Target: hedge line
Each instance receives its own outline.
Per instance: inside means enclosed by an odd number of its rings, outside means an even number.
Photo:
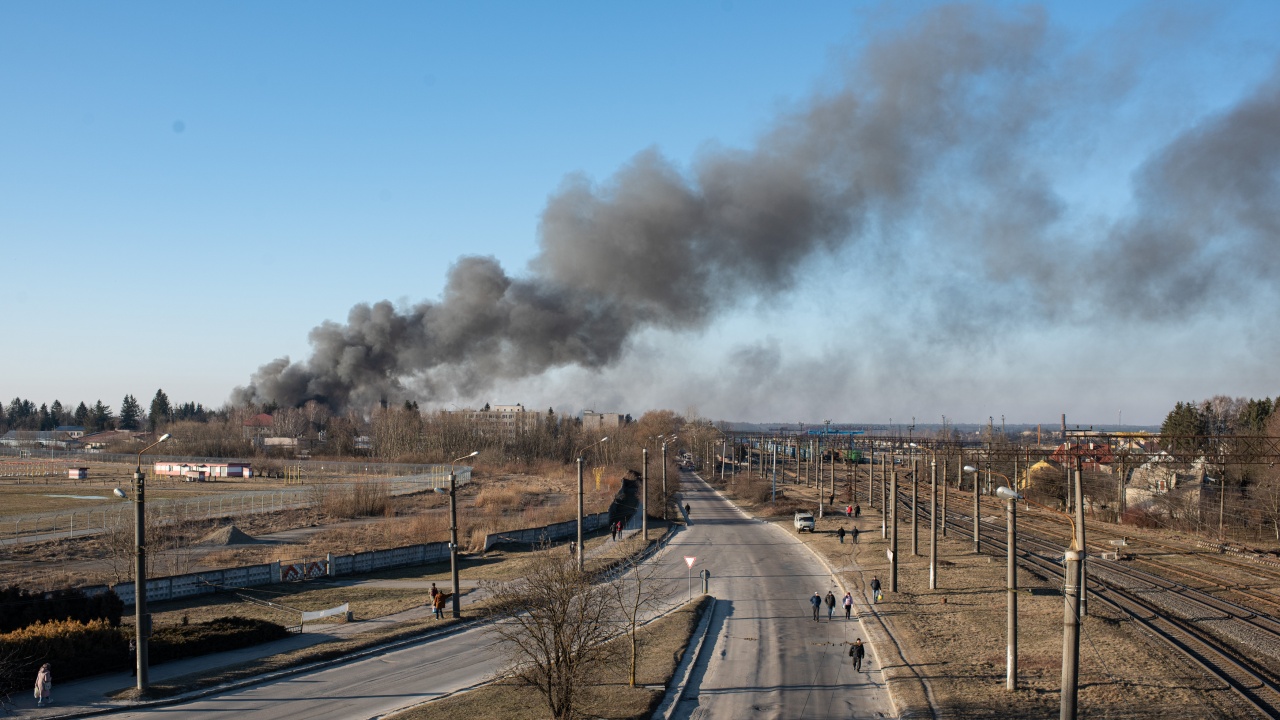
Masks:
[[[40,665],[47,661],[51,664],[56,683],[132,667],[134,659],[128,648],[132,628],[113,627],[106,620],[93,620],[86,623],[70,620],[35,624],[13,632],[0,634],[0,665],[7,665],[0,674],[6,691],[18,690],[31,684]],[[168,626],[155,629],[149,643],[149,661],[153,665],[168,661],[246,647],[286,637],[289,633],[283,626],[262,620],[237,617],[224,617],[201,623],[182,626]]]
[[[64,620],[75,620],[85,623],[99,619],[106,620],[113,626],[120,625],[124,604],[112,590],[88,598],[81,590],[71,589],[33,593],[25,589],[14,587],[0,588],[0,634],[12,632],[36,623]]]

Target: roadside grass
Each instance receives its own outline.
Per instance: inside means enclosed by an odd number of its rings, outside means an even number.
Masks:
[[[637,685],[631,688],[627,682],[630,654],[626,636],[608,642],[613,662],[600,669],[600,683],[586,690],[581,712],[587,716],[616,720],[641,720],[649,718],[660,702],[703,612],[710,607],[711,598],[702,596],[647,625],[640,632],[641,641],[637,671]],[[391,716],[395,720],[451,720],[462,717],[478,720],[543,720],[548,717],[548,709],[542,696],[534,689],[506,677],[476,689],[431,701]]]

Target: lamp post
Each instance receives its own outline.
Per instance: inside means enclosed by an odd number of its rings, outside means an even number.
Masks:
[[[662,517],[665,522],[668,519],[667,512],[668,499],[667,494],[667,464],[666,449],[668,444],[678,439],[678,435],[673,435],[668,438],[662,440],[661,453],[662,451],[662,495],[663,499],[662,504]],[[763,473],[763,454],[762,456],[762,475]],[[663,436],[659,436],[661,440]],[[763,444],[761,450],[763,451]]]
[[[605,436],[574,453],[577,457],[577,570],[581,572],[585,565],[582,559],[582,462],[585,462],[585,452],[607,440],[610,436]]]
[[[937,540],[938,528],[937,483],[938,479],[937,460],[934,450],[927,448],[921,448],[930,453],[931,481],[930,514],[929,572],[929,589],[934,590],[937,586],[936,582],[937,574]]]
[[[648,448],[642,448],[642,477],[641,500],[642,536],[643,540],[647,543],[649,538],[648,534],[647,519],[647,485],[648,463]]]
[[[458,549],[457,505],[456,492],[456,473],[454,467],[459,461],[477,456],[479,451],[474,451],[469,454],[450,460],[449,483],[450,537],[450,554],[452,589],[451,612],[452,618],[460,618],[460,592],[459,573],[457,557]]]
[[[973,510],[973,540],[975,553],[980,553],[980,540],[979,529],[980,513],[979,482],[978,469],[973,466],[965,465],[963,471],[973,473],[973,499],[974,503]]]
[[[1010,691],[1017,690],[1017,610],[1016,543],[1016,502],[1020,497],[1018,493],[1006,486],[1000,486],[996,492],[997,497],[1006,501],[1007,531],[1007,641],[1006,664],[1006,689]]]
[[[134,477],[135,534],[135,632],[137,689],[144,694],[148,688],[148,673],[149,667],[148,644],[151,628],[151,619],[146,607],[146,555],[145,532],[145,475],[141,469],[140,459],[142,454],[170,438],[170,434],[166,433],[155,442],[139,451],[137,455]],[[117,496],[123,497],[124,493],[117,488],[115,492]]]
[[[897,472],[895,468],[892,472],[890,495],[886,502],[889,506],[891,533],[889,554],[890,564],[890,591],[897,593],[898,565],[898,521],[897,510],[898,506],[897,497]]]
[[[610,436],[605,436],[574,453],[577,457],[577,569],[581,570],[585,566],[582,560],[582,462],[586,461],[582,456],[589,450],[607,440]]]

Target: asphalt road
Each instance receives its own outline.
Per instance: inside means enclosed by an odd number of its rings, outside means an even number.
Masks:
[[[654,560],[665,578],[669,604],[683,603],[689,592],[687,578],[693,575],[693,593],[699,593],[697,572],[711,570],[711,593],[717,600],[705,644],[674,717],[703,719],[782,718],[789,720],[888,717],[889,703],[870,650],[862,673],[855,673],[847,655],[849,643],[862,634],[858,621],[844,621],[839,607],[834,621],[813,622],[808,599],[815,591],[837,590],[822,564],[787,531],[746,517],[691,475],[685,475],[685,499],[691,507],[691,521]],[[489,680],[504,661],[499,649],[482,628],[357,661],[176,706],[115,715],[124,718],[142,717],[191,718],[234,717],[238,720],[352,720],[370,718]],[[685,566],[684,555],[698,558],[691,571]]]
[[[711,571],[710,593],[718,599],[704,647],[674,717],[700,720],[754,718],[802,720],[833,718],[878,718],[891,716],[891,706],[870,647],[861,672],[855,672],[848,656],[849,643],[860,637],[867,642],[859,621],[845,621],[838,604],[834,620],[828,622],[825,605],[816,624],[808,601],[815,591],[843,596],[822,563],[788,530],[748,518],[699,480],[685,476],[685,499],[691,507],[691,528],[671,541],[670,556],[697,556],[694,572],[704,568]]]

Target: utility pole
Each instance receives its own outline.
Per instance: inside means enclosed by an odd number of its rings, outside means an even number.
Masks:
[[[458,561],[458,535],[456,481],[456,474],[451,463],[449,478],[450,545],[450,562],[452,595],[451,600],[451,616],[456,619],[460,617],[460,587]],[[581,466],[579,462],[579,480],[581,477]]]
[[[667,489],[667,458],[666,453],[667,441],[663,440],[661,448],[662,457],[661,472],[662,508],[662,518],[664,522],[668,520],[667,511],[668,500]]]
[[[642,477],[641,500],[642,536],[643,540],[647,543],[649,539],[647,519],[648,514],[647,505],[648,448],[642,448]]]
[[[918,529],[918,461],[914,454],[914,447],[912,450],[912,489],[911,512],[911,536],[912,556],[919,556]]]
[[[1009,488],[1014,494],[1013,498],[1006,501],[1007,509],[1007,648],[1006,675],[1006,689],[1010,691],[1016,690],[1017,686],[1018,590],[1016,571],[1016,488]]]
[[[898,547],[897,486],[897,474],[896,469],[892,472],[889,504],[891,517],[890,566],[890,591],[895,593],[899,590],[897,586],[898,576]]]
[[[947,475],[947,467],[944,459],[942,466],[942,500],[941,517],[940,521],[941,525],[941,533],[944,538],[947,537],[947,527],[946,523],[947,513],[948,484]]]
[[[929,572],[929,589],[934,590],[937,586],[937,550],[938,516],[937,494],[938,482],[937,463],[936,456],[931,459],[931,480],[930,523]]]
[[[880,485],[881,495],[881,515],[882,521],[881,525],[882,539],[887,539],[887,520],[890,509],[886,487],[888,470],[882,469]]]
[[[1066,571],[1064,578],[1064,630],[1062,659],[1060,720],[1076,720],[1077,707],[1079,646],[1080,599],[1083,591],[1079,583],[1081,560],[1081,552],[1077,550],[1073,538],[1073,547],[1065,553]]]
[[[1084,517],[1084,509],[1082,487],[1082,474],[1079,455],[1077,459],[1075,472],[1076,512],[1076,530],[1078,535],[1079,567],[1079,612],[1082,617],[1087,614],[1087,566],[1086,535]]]

